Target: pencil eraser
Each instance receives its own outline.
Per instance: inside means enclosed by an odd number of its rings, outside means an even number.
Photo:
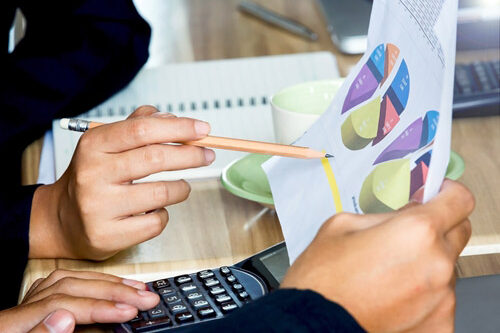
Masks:
[[[60,118],[60,127],[63,129],[68,129],[69,125],[69,123],[70,119],[66,118],[62,118],[61,120]]]

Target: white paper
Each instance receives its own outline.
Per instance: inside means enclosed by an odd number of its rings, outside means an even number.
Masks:
[[[414,192],[425,184],[424,201],[437,194],[445,174],[449,158],[450,146],[457,12],[458,0],[402,0],[394,1],[376,0],[373,6],[370,23],[367,52],[352,71],[327,110],[313,126],[297,141],[296,145],[325,151],[334,155],[328,162],[274,157],[263,166],[269,179],[276,207],[292,263],[309,244],[324,221],[338,212],[371,213],[395,210],[407,203]]]

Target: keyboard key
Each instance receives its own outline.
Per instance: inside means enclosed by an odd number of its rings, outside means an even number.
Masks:
[[[194,309],[198,309],[203,308],[209,306],[209,304],[207,300],[203,299],[199,299],[191,302],[191,306],[192,305]]]
[[[162,317],[164,318],[160,318],[147,321],[142,321],[134,323],[131,325],[135,332],[148,332],[152,330],[159,329],[167,327],[172,326],[172,322],[169,317]]]
[[[198,290],[198,288],[195,284],[191,283],[187,283],[189,284],[184,284],[179,286],[179,287],[183,294],[184,294]]]
[[[162,306],[161,305],[147,311],[151,319],[154,319],[163,317],[167,316],[166,309]]]
[[[170,303],[169,308],[172,314],[174,314],[187,311],[187,307],[183,302],[179,302],[177,303],[171,304]]]
[[[236,283],[232,285],[232,289],[236,292],[239,292],[244,290],[244,288],[240,283]]]
[[[132,323],[133,323],[144,320],[144,314],[143,312],[139,312],[134,318],[129,321]]]
[[[164,288],[159,290],[158,289],[158,294],[163,297],[165,297],[170,296],[176,292],[176,290],[172,288]]]
[[[220,286],[216,286],[209,289],[209,293],[211,296],[215,296],[226,292],[226,290]]]
[[[231,274],[226,277],[226,281],[231,284],[236,283],[234,282],[238,282],[237,281],[236,277],[232,274]]]
[[[174,280],[177,285],[183,284],[186,283],[192,282],[192,280],[190,276],[188,275],[180,275],[182,276],[175,277]]]
[[[180,324],[181,324],[194,321],[194,317],[191,313],[187,312],[182,312],[184,313],[179,313],[175,315],[175,320]]]
[[[195,300],[199,299],[203,297],[203,294],[197,291],[196,292],[192,292],[187,294],[186,297],[189,301]]]
[[[245,301],[249,299],[249,295],[246,291],[242,291],[238,293],[238,297],[241,301]]]
[[[216,316],[216,313],[214,309],[210,307],[206,307],[198,310],[197,313],[200,319],[202,319],[211,318]]]
[[[229,295],[225,294],[222,294],[215,297],[216,304],[217,302],[220,306],[220,304],[230,301],[232,301],[232,299]]]
[[[152,284],[154,289],[159,290],[159,289],[169,287],[170,285],[169,281],[166,279],[161,279],[163,280],[154,281]]]
[[[220,272],[223,276],[227,276],[227,275],[231,274],[231,270],[226,266],[222,266],[221,268],[220,266]]]
[[[215,286],[216,286],[220,284],[220,281],[218,279],[214,278],[208,278],[210,279],[205,279],[203,283],[204,283],[205,287],[209,288]]]
[[[168,296],[164,297],[165,302],[168,304],[176,303],[177,302],[181,300],[181,299],[178,293],[175,293],[175,294]]]
[[[197,277],[201,280],[203,280],[209,278],[214,277],[215,274],[210,270],[204,270],[197,273]]]
[[[233,311],[239,307],[233,302],[229,302],[224,304],[221,307],[222,312],[224,313],[228,313],[232,311]]]

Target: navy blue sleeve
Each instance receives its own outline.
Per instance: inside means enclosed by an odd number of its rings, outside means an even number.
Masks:
[[[0,45],[0,154],[4,159],[2,166],[2,180],[0,200],[0,253],[6,257],[10,266],[3,276],[4,287],[0,299],[0,309],[15,305],[29,249],[29,222],[32,197],[36,187],[21,187],[21,155],[26,146],[43,135],[55,118],[75,116],[94,107],[127,85],[147,60],[150,35],[150,28],[137,12],[131,0],[74,0],[68,1],[46,0],[2,0],[0,17],[2,21],[0,27],[2,37],[7,35],[15,8],[20,8],[26,18],[27,26],[25,36],[12,53],[7,53],[7,45]]]
[[[307,333],[325,332],[340,333],[347,332],[351,333],[366,332],[348,312],[339,305],[328,300],[319,294],[309,290],[280,289],[246,305],[225,318],[186,328],[182,333],[201,332],[207,333],[214,332],[230,332],[237,331],[238,333],[269,332],[277,333],[282,332]]]

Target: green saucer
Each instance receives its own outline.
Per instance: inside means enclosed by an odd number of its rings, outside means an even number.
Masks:
[[[271,190],[266,175],[260,166],[271,157],[267,155],[254,154],[250,154],[231,163],[223,170],[221,178],[223,186],[230,192],[235,195],[240,197],[266,205],[274,205]],[[455,181],[462,176],[465,168],[465,163],[461,156],[451,150],[450,159],[446,173],[446,177]]]

